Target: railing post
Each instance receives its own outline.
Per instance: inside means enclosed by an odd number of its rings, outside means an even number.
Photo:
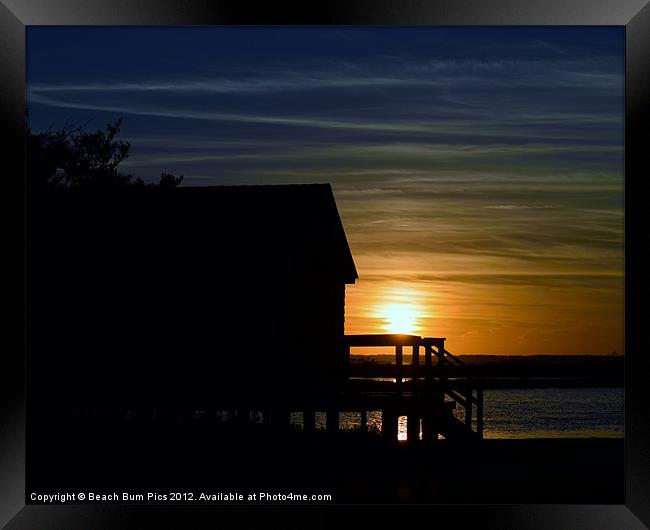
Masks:
[[[331,408],[326,411],[326,432],[330,433],[334,433],[338,432],[339,428],[339,412],[336,408]]]
[[[436,345],[437,350],[438,364],[441,365],[444,363],[444,354],[445,350],[444,345],[444,341],[439,341]]]
[[[309,408],[303,410],[303,431],[309,433],[314,432],[315,428],[315,413],[313,409]]]
[[[368,428],[367,419],[367,411],[363,408],[360,412],[360,430],[363,432],[367,432]]]
[[[392,409],[384,408],[382,411],[382,437],[386,440],[392,442],[396,442],[397,440],[398,427],[397,422],[397,417]]]
[[[411,410],[407,416],[407,443],[412,444],[416,443],[419,439],[420,429],[420,415]]]
[[[438,340],[435,345],[437,351],[436,354],[438,361],[438,368],[440,388],[443,398],[444,403],[444,393],[447,385],[446,376],[446,366],[444,360],[444,340]]]
[[[411,364],[412,376],[412,382],[414,386],[417,384],[419,372],[419,345],[415,343],[412,347],[412,360]]]
[[[479,379],[477,386],[477,433],[482,440],[483,437],[483,384],[482,379]]]
[[[432,364],[432,348],[431,344],[427,343],[425,343],[425,366],[429,368]]]
[[[235,423],[239,426],[244,426],[250,424],[250,410],[246,409],[236,409],[235,419],[234,417]]]
[[[281,430],[285,430],[289,428],[290,421],[289,420],[289,410],[283,407],[275,407],[270,410],[270,421],[272,425],[276,428]]]
[[[466,403],[465,418],[465,424],[468,431],[472,431],[472,418],[473,396],[471,381],[471,377],[467,377]]]
[[[397,344],[396,349],[396,380],[397,384],[402,384],[402,375],[403,359],[402,346]]]
[[[434,420],[434,416],[432,412],[428,412],[422,416],[422,437],[423,441],[432,441],[437,440],[438,433],[434,429],[435,424]]]

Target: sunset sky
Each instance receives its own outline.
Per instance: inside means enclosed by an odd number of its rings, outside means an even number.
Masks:
[[[360,277],[356,285],[347,287],[346,333],[411,332],[425,336],[446,336],[448,349],[457,354],[558,354],[623,352],[624,182],[623,177],[624,35],[621,27],[495,28],[27,28],[29,125],[38,130],[74,123],[98,130],[118,117],[123,117],[122,137],[132,143],[131,155],[121,168],[147,180],[156,179],[162,171],[185,175],[184,186],[331,182]]]

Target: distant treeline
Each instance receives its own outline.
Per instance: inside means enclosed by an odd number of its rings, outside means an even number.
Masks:
[[[619,386],[623,384],[624,370],[624,355],[533,355],[529,356],[471,355],[462,355],[458,357],[467,365],[473,368],[476,375],[493,381],[492,387],[501,387],[510,386],[505,381],[501,384],[496,384],[496,380],[511,378],[526,380],[534,380],[542,386],[554,386],[558,384],[557,378],[563,379],[571,386]],[[370,356],[352,355],[351,362],[360,364],[381,365],[394,363],[394,355],[374,355]],[[406,354],[404,358],[404,365],[410,364],[410,355]],[[531,386],[523,381],[514,386]],[[449,375],[453,376],[453,367],[449,367]],[[548,380],[544,384],[543,379]]]

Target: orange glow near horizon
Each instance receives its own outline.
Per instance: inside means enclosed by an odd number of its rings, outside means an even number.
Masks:
[[[359,334],[403,333],[430,337],[446,337],[448,349],[457,354],[523,355],[546,354],[608,354],[615,350],[624,354],[623,336],[624,318],[620,309],[623,304],[623,290],[565,286],[560,283],[552,285],[508,285],[474,281],[460,282],[441,279],[434,282],[413,280],[398,282],[387,279],[383,274],[379,279],[369,275],[346,289],[346,334]],[[357,354],[379,354],[378,348],[360,348]],[[612,282],[622,282],[622,278],[612,277]]]

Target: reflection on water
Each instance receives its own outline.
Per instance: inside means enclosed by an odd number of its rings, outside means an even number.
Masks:
[[[341,412],[339,416],[339,428],[344,431],[352,431],[360,429],[361,425],[361,416],[359,412]],[[381,433],[381,411],[368,411],[367,416],[367,426],[368,432]],[[318,411],[314,413],[315,419],[315,429],[318,431],[324,431],[326,427],[326,413],[323,411]],[[303,423],[303,412],[290,412],[290,424],[297,429],[302,429]]]
[[[547,388],[543,389],[522,389],[486,390],[484,396],[484,438],[593,437],[622,437],[624,432],[623,418],[624,392],[622,388]],[[340,430],[349,431],[359,430],[361,423],[360,412],[341,412],[339,418]],[[368,431],[377,433],[381,432],[381,411],[369,411],[367,415]],[[398,440],[407,440],[407,416],[400,416],[398,422]],[[315,426],[317,430],[325,430],[326,416],[324,412],[315,412]],[[302,429],[302,412],[292,412],[290,420],[296,429]],[[464,409],[459,407],[455,411],[460,420],[464,420]]]
[[[520,389],[486,390],[484,397],[484,437],[489,438],[572,437],[622,437],[624,433],[624,388],[547,388],[545,389]]]

